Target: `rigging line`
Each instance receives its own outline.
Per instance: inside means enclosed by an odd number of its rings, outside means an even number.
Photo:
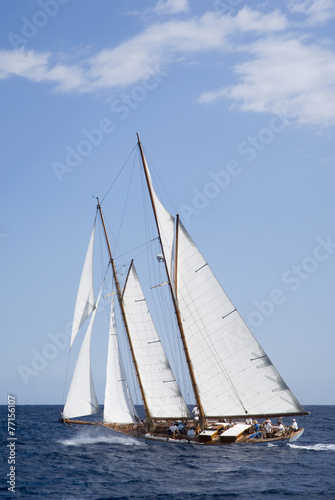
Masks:
[[[118,245],[118,242],[122,226],[125,213],[128,201],[130,190],[134,173],[135,162],[134,161],[132,170],[128,187],[125,201],[122,214],[120,223],[119,228],[115,242],[114,252],[115,254],[115,250]]]
[[[145,246],[147,246],[154,241],[159,239],[159,236],[148,241],[147,242],[136,247],[118,256],[114,259],[115,261],[120,258],[130,253],[132,253],[136,250]]]
[[[114,179],[112,183],[108,189],[105,195],[100,202],[100,204],[101,206],[103,202],[109,193],[119,176],[126,165],[129,159],[133,153],[135,149],[136,147],[137,149],[137,143],[136,143],[131,152],[127,158],[125,162],[118,173]]]

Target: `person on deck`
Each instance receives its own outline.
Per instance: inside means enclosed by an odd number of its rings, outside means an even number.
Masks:
[[[199,410],[197,406],[194,406],[193,410],[192,411],[192,412],[194,416],[194,420],[198,421],[199,419],[199,414],[200,414]]]
[[[254,432],[258,432],[259,430],[259,425],[257,420],[255,420],[253,421],[253,425],[252,427]]]
[[[291,426],[290,426],[293,431],[297,431],[299,428],[297,423],[295,419],[293,419],[292,424]]]
[[[273,437],[273,431],[271,421],[270,423],[269,419],[266,419],[264,423],[264,428],[266,437],[269,438]]]
[[[177,425],[178,430],[181,435],[184,431],[185,426],[183,422],[178,422]]]
[[[285,434],[286,430],[284,426],[280,420],[278,420],[277,424],[278,426],[276,432],[276,436],[283,436],[281,435]]]
[[[168,436],[172,436],[173,438],[175,437],[175,433],[178,432],[179,434],[178,428],[176,424],[173,424],[168,430],[167,432]]]

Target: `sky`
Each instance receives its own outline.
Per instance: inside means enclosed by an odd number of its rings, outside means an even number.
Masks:
[[[334,138],[335,114],[335,67],[334,32],[335,2],[331,0],[286,0],[275,2],[156,0],[151,1],[25,0],[3,0],[0,7],[1,195],[0,225],[1,307],[1,404],[6,404],[8,394],[14,394],[19,404],[63,404],[69,347],[69,335],[78,284],[95,215],[97,197],[103,198],[135,146],[137,131],[161,185],[162,200],[173,214],[177,212],[236,307],[294,394],[303,405],[334,404],[335,196],[335,161]],[[116,232],[122,212],[125,181],[109,193],[103,206],[109,226]],[[138,199],[131,189],[128,201],[133,227],[123,231],[124,253],[147,240],[136,231]],[[103,394],[103,368],[97,374],[96,388],[100,401]],[[94,358],[105,364],[94,350]]]

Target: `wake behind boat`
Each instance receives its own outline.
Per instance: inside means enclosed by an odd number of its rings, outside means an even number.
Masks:
[[[134,264],[132,260],[124,283],[121,285],[114,258],[112,254],[101,205],[98,199],[97,214],[86,257],[78,291],[71,337],[71,348],[79,330],[90,316],[90,321],[81,348],[61,418],[62,423],[103,425],[117,432],[134,437],[169,443],[183,443],[213,445],[224,445],[234,443],[264,443],[278,441],[296,441],[303,433],[294,420],[291,426],[284,426],[280,418],[307,414],[279,374],[266,354],[252,334],[221,286],[177,215],[173,217],[164,207],[156,194],[141,143],[138,136],[138,148],[161,251],[156,260],[156,265],[164,265],[166,279],[161,285],[168,285],[173,314],[171,321],[176,321],[183,351],[182,360],[188,372],[196,405],[191,416],[180,387],[180,382],[173,371],[150,313]],[[93,251],[96,221],[101,223],[106,244],[115,292],[111,295],[109,337],[103,422],[91,422],[75,419],[87,415],[92,415],[100,411],[91,373],[91,339],[94,321],[101,293],[95,301],[93,282]],[[119,338],[120,331],[116,326],[113,296],[115,295],[145,412],[145,419],[141,420],[136,413],[128,385],[120,353]],[[275,425],[269,419],[279,419]],[[266,419],[260,425],[257,419]]]

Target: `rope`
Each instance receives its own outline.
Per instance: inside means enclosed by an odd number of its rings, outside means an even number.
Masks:
[[[100,202],[100,204],[101,206],[103,202],[109,193],[116,181],[126,165],[129,159],[133,153],[136,147],[137,147],[137,142],[136,144],[127,158],[125,162],[111,184],[106,193]]]

